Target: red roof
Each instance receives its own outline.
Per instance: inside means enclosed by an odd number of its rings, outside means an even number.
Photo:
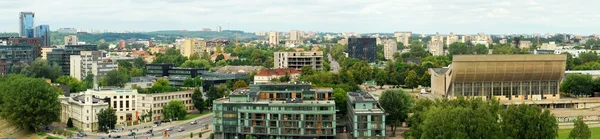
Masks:
[[[302,72],[299,70],[291,68],[286,68],[288,69],[264,69],[255,75],[258,76],[270,76],[274,75],[283,76],[287,74],[299,74]]]

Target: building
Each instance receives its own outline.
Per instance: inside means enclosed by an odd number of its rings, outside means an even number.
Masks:
[[[404,46],[408,48],[409,44],[410,44],[409,40],[412,35],[412,32],[394,32],[394,36],[396,37],[396,42],[401,42]]]
[[[555,42],[550,42],[546,43],[543,43],[540,49],[543,50],[556,50],[557,48],[557,46]]]
[[[465,35],[461,37],[461,42],[464,43],[471,42],[472,41],[472,37],[469,35]]]
[[[444,40],[444,36],[443,36],[438,33],[437,33],[433,36],[431,36],[431,38],[430,42],[442,42],[443,45]]]
[[[287,75],[289,77],[290,81],[294,81],[301,75],[301,71],[297,69],[289,68],[284,68],[286,69],[280,68],[278,69],[264,69],[257,73],[254,77],[254,82],[259,83],[268,83],[270,82],[274,79],[278,79]]]
[[[153,113],[150,121],[158,121],[164,119],[163,114],[163,106],[167,105],[168,102],[172,100],[178,100],[182,101],[185,106],[185,110],[189,113],[197,110],[196,109],[193,104],[192,100],[193,90],[184,90],[186,91],[168,92],[163,93],[143,94],[139,94],[137,98],[138,111],[142,110],[141,113],[138,112],[139,115],[146,113],[151,112]],[[175,120],[177,119],[172,119]]]
[[[385,126],[385,114],[383,109],[376,99],[370,93],[366,92],[347,92],[347,102],[348,114],[347,114],[350,124],[348,124],[348,129],[353,133],[351,135],[353,139],[361,138],[380,139],[384,139],[386,134]]]
[[[42,46],[51,46],[50,41],[50,30],[49,25],[38,25],[40,26],[36,26],[34,30],[34,37],[37,38],[41,38],[42,42],[41,43]]]
[[[99,128],[97,115],[101,110],[106,109],[110,106],[108,99],[102,99],[95,96],[90,92],[82,92],[70,97],[62,97],[58,100],[61,100],[61,115],[60,119],[62,123],[67,123],[69,118],[71,118],[74,127],[82,131],[89,132],[97,131]]]
[[[268,33],[269,37],[268,42],[269,40],[269,45],[271,46],[275,46],[279,45],[279,40],[280,40],[279,36],[279,32],[273,31],[272,31]]]
[[[446,39],[446,46],[450,46],[450,44],[457,42],[459,42],[459,36],[452,34],[454,33],[449,33],[451,34],[447,36]]]
[[[356,58],[362,60],[364,60],[370,63],[375,62],[376,54],[376,39],[374,38],[348,38],[348,46],[347,53],[348,51],[348,56],[352,58]]]
[[[168,77],[170,85],[179,87],[183,86],[183,81],[188,78],[201,77],[204,81],[203,87],[208,87],[212,85],[216,85],[243,78],[249,75],[246,73],[223,73],[209,72],[208,69],[196,68],[185,68],[175,67],[174,64],[161,64],[146,64],[146,75],[153,77]]]
[[[124,50],[125,48],[125,41],[124,40],[120,40],[118,44],[119,44],[118,47],[119,45],[119,49]]]
[[[19,21],[20,21],[19,26],[19,36],[22,37],[29,38],[33,38],[34,36],[34,18],[35,14],[32,12],[20,12]]]
[[[216,30],[217,32],[221,32],[222,30],[221,31],[221,26],[217,26]]]
[[[211,60],[214,62],[218,62],[217,59],[217,58],[219,55],[223,55],[223,59],[220,60],[229,60],[238,59],[238,57],[236,56],[231,56],[231,54],[227,53],[215,53],[211,55]]]
[[[275,52],[274,55],[274,68],[289,68],[300,69],[303,67],[308,66],[314,68],[312,69],[321,70],[323,69],[323,52],[321,51],[309,51],[307,52]]]
[[[436,94],[440,94],[448,98],[455,98],[459,96],[476,97],[480,97],[485,99],[498,98],[501,100],[532,100],[559,99],[559,85],[565,73],[566,59],[566,55],[454,55],[450,66],[445,68],[433,68],[428,70],[431,75],[431,85],[432,93]]]
[[[106,75],[106,73],[112,70],[116,70],[118,68],[118,64],[115,62],[104,62],[102,59],[102,51],[81,51],[79,55],[70,55],[70,76],[82,80],[90,74],[95,75],[101,77]]]
[[[16,46],[31,46],[33,49],[34,54],[35,58],[40,57],[41,55],[42,39],[40,38],[9,38],[9,41],[11,45]]]
[[[295,82],[290,83],[284,83],[250,84],[249,88],[243,88],[232,91],[228,98],[217,99],[213,103],[213,123],[215,136],[222,138],[243,138],[247,135],[259,138],[308,138],[331,139],[335,138],[336,132],[336,121],[335,104],[333,96],[333,92],[331,88],[312,88],[311,83]]]
[[[77,34],[77,30],[73,28],[60,28],[56,31],[59,33],[73,34]]]
[[[290,31],[289,35],[289,39],[287,40],[294,41],[299,41],[301,40],[300,31],[296,30],[291,30],[293,31]]]
[[[67,35],[69,36],[65,36],[64,39],[64,45],[77,45],[78,43],[78,37],[75,35]]]
[[[441,56],[445,55],[444,45],[442,41],[437,40],[433,40],[427,43],[428,47],[427,45],[428,49],[429,53],[430,53],[434,56]]]
[[[81,51],[96,51],[98,50],[96,45],[67,45],[61,48],[56,48],[48,50],[50,52],[46,52],[45,56],[49,63],[55,63],[62,67],[63,75],[70,75],[71,71],[70,70],[70,62],[71,55],[80,55]]]
[[[519,41],[519,48],[523,49],[527,49],[531,47],[532,46],[532,42],[530,41],[526,41],[523,40]]]
[[[163,47],[150,47],[149,49],[151,54],[156,54],[161,53],[163,54],[167,52],[165,51],[169,48]]]
[[[389,39],[385,40],[383,44],[384,46],[384,56],[386,60],[393,60],[394,58],[393,56],[396,52],[397,54],[397,42],[393,40]]]
[[[30,46],[1,46],[0,44],[0,75],[4,75],[12,71],[11,69],[12,65],[16,64],[17,63],[29,63],[33,62],[36,57],[34,55],[34,51],[32,47]]]
[[[588,50],[582,49],[556,49],[555,51],[554,49],[554,54],[558,54],[567,53],[571,54],[574,58],[579,57],[579,56],[581,53],[585,53],[589,51]]]
[[[205,40],[195,39],[185,39],[180,47],[181,47],[180,50],[182,55],[188,57],[192,56],[193,54],[197,54],[200,56],[205,53],[204,52],[208,53],[210,52],[207,48],[207,44]]]
[[[265,67],[259,66],[225,66],[223,67],[214,67],[212,71],[214,71],[218,73],[250,73],[254,72],[257,73],[262,69]]]

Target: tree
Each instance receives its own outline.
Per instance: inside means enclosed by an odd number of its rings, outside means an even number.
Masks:
[[[181,64],[187,60],[188,59],[184,56],[180,54],[179,50],[178,50],[174,48],[168,48],[165,54],[157,54],[156,59],[152,62],[155,63],[171,63],[176,65],[177,66],[181,65]]]
[[[206,94],[207,99],[206,103],[208,104],[205,106],[209,107],[212,106],[212,101],[222,97],[224,96],[224,92],[221,92],[222,89],[217,89],[216,87],[212,86],[210,86]]]
[[[114,86],[123,87],[127,81],[129,77],[125,74],[116,70],[112,70],[108,72],[107,72],[105,76],[103,77],[103,81],[105,85],[110,86]]]
[[[583,52],[585,53],[580,53],[579,55],[579,59],[580,59],[582,63],[593,62],[598,60],[599,58],[599,56],[594,52]]]
[[[488,50],[489,51],[487,47],[485,45],[481,44],[476,44],[473,49],[475,49],[472,51],[476,54],[484,54],[482,55],[488,54]]]
[[[69,76],[60,76],[60,77],[56,79],[56,83],[57,83],[69,86],[70,90],[70,92],[78,92],[85,91],[87,88],[85,84],[81,82],[77,79],[73,77]]]
[[[148,63],[141,57],[137,57],[139,58],[135,58],[133,62],[133,66],[140,69],[145,68],[145,65]]]
[[[591,137],[591,132],[587,124],[586,125],[582,119],[582,117],[578,117],[574,122],[574,126],[576,126],[570,131],[568,139],[590,139]]]
[[[409,52],[410,53],[410,57],[417,58],[423,58],[428,56],[430,54],[421,46],[411,46],[411,48]]]
[[[189,60],[185,61],[182,65],[181,63],[181,67],[190,68],[204,68],[208,69],[212,68],[212,66],[209,61],[202,59],[200,60]]]
[[[202,138],[202,133],[200,131],[198,134],[199,139],[200,138]]]
[[[163,115],[164,119],[171,119],[182,120],[184,119],[186,114],[187,114],[184,103],[180,100],[172,100],[168,102],[167,105],[163,106]]]
[[[98,120],[98,127],[99,131],[104,132],[108,132],[108,130],[116,128],[115,127],[116,122],[117,124],[117,117],[115,111],[116,110],[111,107],[109,107],[105,109],[101,109],[97,114]]]
[[[67,127],[73,127],[73,125],[72,118],[68,118],[67,125]]]
[[[93,82],[94,76],[94,74],[89,74],[84,78],[83,83],[84,84],[86,88],[92,88],[93,86],[94,80]]]
[[[411,96],[407,93],[402,90],[398,89],[390,89],[392,90],[387,90],[383,92],[380,98],[380,103],[383,109],[385,109],[386,117],[386,124],[390,126],[392,133],[391,137],[395,137],[395,132],[398,126],[402,126],[402,123],[406,121],[411,108],[413,104],[413,100]]]
[[[199,76],[198,76],[194,78],[186,78],[183,82],[183,86],[186,87],[198,87],[202,86],[203,82],[203,79]]]
[[[335,99],[334,99],[336,107],[337,108],[339,109],[341,114],[345,115],[347,112],[347,94],[346,96],[347,92],[346,91],[340,88],[335,88],[333,91]]]
[[[219,54],[215,59],[215,61],[218,61],[226,59],[225,58],[223,54]]]
[[[200,57],[199,53],[194,53],[187,59],[190,60],[199,60],[200,58]]]
[[[215,65],[215,66],[220,67],[227,66],[228,64],[229,63],[225,60],[220,60],[216,62]]]
[[[505,136],[505,138],[556,138],[558,135],[558,126],[557,121],[554,115],[548,110],[541,109],[540,107],[533,105],[522,104],[520,105],[509,105],[507,109],[499,113],[502,119],[500,122],[501,129]]]
[[[168,92],[172,92],[178,90],[174,87],[173,87],[169,84],[169,80],[165,78],[158,78],[155,83],[154,83],[150,89],[149,87],[147,93],[157,93]]]
[[[244,87],[248,87],[248,86],[244,80],[239,80],[235,82],[233,86],[233,89],[244,88]]]
[[[58,100],[58,96],[61,90],[52,86],[42,79],[26,77],[22,75],[9,75],[0,78],[0,101],[0,116],[7,121],[19,128],[37,132],[41,126],[45,126],[55,121],[59,120],[60,110],[61,108]]]
[[[577,95],[592,95],[594,91],[595,85],[593,81],[592,76],[588,74],[568,74],[565,79],[560,85],[560,91],[568,94]]]
[[[193,93],[192,96],[192,100],[195,108],[201,113],[202,113],[205,108],[205,103],[203,98],[202,98],[203,96],[202,91],[201,93],[200,88],[195,88]]]
[[[278,79],[279,82],[287,82],[291,81],[291,79],[288,72],[287,74],[286,72],[286,74]]]
[[[431,85],[431,76],[427,70],[423,75],[423,76],[419,78],[419,85],[421,85],[426,87],[430,87]]]
[[[315,71],[312,67],[308,66],[305,66],[301,68],[301,72],[302,72],[301,74],[302,76],[307,75],[311,75],[315,73]]]
[[[409,88],[413,89],[418,87],[420,80],[419,82],[419,77],[418,77],[416,72],[414,70],[410,70],[412,71],[409,71],[404,81],[405,81],[405,86]]]

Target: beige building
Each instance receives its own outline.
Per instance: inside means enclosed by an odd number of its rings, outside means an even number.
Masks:
[[[437,35],[431,36],[431,38],[430,42],[434,42],[438,41],[442,43],[444,42],[444,36],[443,36],[438,33],[435,34]]]
[[[151,109],[153,113],[152,116],[152,121],[157,121],[162,119],[163,118],[163,106],[167,105],[168,102],[172,100],[180,100],[183,102],[188,113],[193,111],[197,109],[194,106],[191,97],[192,99],[193,90],[184,90],[186,91],[171,92],[165,93],[143,94],[139,94],[137,104],[140,105],[138,111],[141,110],[141,111],[140,115],[150,111]]]
[[[555,42],[549,42],[547,43],[543,43],[541,47],[539,48],[542,50],[556,50],[557,48],[557,46]]]
[[[269,35],[269,39],[268,39],[270,47],[271,46],[275,46],[279,45],[279,40],[280,40],[279,36],[279,32],[274,31],[270,31],[268,37]]]
[[[40,58],[46,60],[47,58],[47,54],[48,52],[52,52],[54,48],[55,49],[57,48],[49,47],[43,47],[41,51],[41,55],[42,57]]]
[[[394,35],[396,38],[396,42],[400,42],[406,47],[408,47],[410,43],[409,40],[412,35],[412,32],[395,32]]]
[[[70,97],[60,97],[59,100],[61,100],[61,114],[60,119],[62,123],[67,123],[69,118],[72,118],[73,126],[83,131],[87,132],[98,131],[98,122],[97,124],[98,119],[97,114],[100,110],[105,109],[109,107],[109,103],[102,99],[96,97],[90,93],[82,92],[82,93],[74,95]]]
[[[78,37],[75,35],[67,35],[69,36],[65,36],[64,39],[64,45],[77,45],[78,43]]]
[[[389,39],[386,39],[384,42],[384,56],[386,60],[392,60],[394,59],[393,56],[396,52],[397,54],[397,42],[393,40]]]
[[[181,54],[184,56],[189,57],[194,54],[196,53],[201,56],[204,52],[210,53],[208,52],[210,52],[207,48],[206,44],[207,44],[205,40],[195,39],[197,38],[193,38],[189,39],[185,39],[181,45],[180,48]]]
[[[300,69],[305,66],[308,66],[314,68],[312,69],[321,70],[323,69],[323,52],[321,51],[309,51],[307,52],[275,52],[274,55],[274,68],[289,68]]]
[[[542,100],[549,99],[551,100],[560,99],[559,89],[559,85],[565,73],[566,59],[566,55],[454,55],[451,66],[444,68],[433,68],[428,70],[431,75],[431,85],[432,93],[436,94],[440,94],[448,98],[455,98],[459,96],[474,97],[480,97],[486,99],[497,98],[501,100]]]
[[[70,55],[70,76],[71,76],[78,79],[79,80],[83,80],[87,75],[91,74],[95,75],[99,77],[106,75],[109,71],[117,69],[118,65],[116,62],[104,62],[102,59],[102,52],[100,51],[82,51],[81,50],[80,55]]]
[[[296,30],[293,30],[289,32],[289,39],[287,40],[294,41],[299,41],[301,40],[300,31]]]
[[[519,41],[519,48],[526,49],[530,48],[532,46],[532,42],[530,41]]]
[[[464,43],[471,42],[472,38],[470,35],[465,35],[461,37],[461,42]]]
[[[288,75],[290,79],[290,81],[294,81],[301,75],[301,71],[297,69],[289,68],[284,69],[280,68],[281,69],[264,69],[262,70],[254,76],[254,82],[257,83],[269,83],[272,81],[271,80],[280,78],[285,76]]]
[[[427,44],[428,50],[433,56],[440,56],[445,55],[444,45],[442,41],[437,40],[433,41],[433,40],[431,41]]]
[[[446,39],[446,46],[450,46],[450,44],[457,42],[459,42],[459,36],[452,34],[454,33],[449,33],[451,34],[447,36]]]

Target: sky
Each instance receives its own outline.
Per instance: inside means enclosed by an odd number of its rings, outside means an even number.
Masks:
[[[35,25],[48,24],[53,31],[59,28],[69,28],[117,31],[198,30],[205,28],[210,28],[214,31],[217,26],[221,26],[223,30],[241,30],[249,32],[274,30],[286,32],[293,30],[328,32],[387,33],[398,31],[409,31],[430,34],[436,33],[447,34],[451,32],[455,34],[473,34],[481,32],[489,34],[543,33],[570,33],[583,35],[600,34],[600,17],[599,0],[461,0],[277,0],[0,0],[0,32],[18,32],[18,24],[19,12],[26,11],[35,12]]]

